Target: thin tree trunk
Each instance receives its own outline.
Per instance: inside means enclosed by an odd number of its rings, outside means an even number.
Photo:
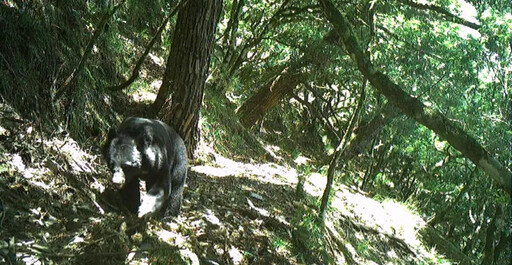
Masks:
[[[390,144],[386,144],[383,148],[378,148],[381,150],[372,150],[375,151],[372,158],[377,159],[374,161],[372,160],[368,167],[367,172],[368,172],[365,176],[361,185],[361,189],[364,190],[369,190],[365,187],[371,182],[375,182],[375,173],[378,169],[382,168],[382,166],[385,160],[386,151],[388,150]]]
[[[419,99],[412,97],[403,91],[401,87],[393,82],[389,77],[378,71],[374,68],[370,60],[369,55],[363,52],[350,23],[329,0],[319,0],[323,10],[327,18],[332,24],[341,38],[345,48],[352,59],[356,64],[359,70],[370,82],[376,89],[380,92],[395,106],[401,110],[408,116],[435,132],[448,142],[476,165],[485,171],[494,180],[498,187],[510,194],[512,190],[512,173],[493,157],[472,137],[461,128],[437,111],[424,105]]]
[[[229,59],[233,56],[233,52],[236,45],[236,41],[237,33],[240,17],[240,12],[245,4],[243,0],[234,0],[231,7],[230,16],[228,23],[223,35],[223,44],[224,48],[223,49],[225,53],[222,60],[225,65]]]
[[[494,251],[494,263],[498,265],[501,257],[502,261],[504,259],[510,258],[511,253],[510,252],[512,243],[511,238],[510,232],[509,232],[505,229],[506,230],[501,232],[501,236],[497,245]]]
[[[497,220],[501,217],[502,213],[502,209],[500,205],[496,205],[497,209],[496,207],[495,213],[493,217],[486,230],[486,233],[484,245],[483,258],[481,264],[484,265],[493,265],[494,263],[495,251],[495,235],[497,228],[497,223],[496,225]]]
[[[339,158],[342,157],[345,150],[351,134],[355,125],[356,121],[364,102],[365,97],[366,79],[362,85],[361,94],[357,106],[348,124],[344,134],[337,147],[332,157],[331,161],[329,165],[327,176],[327,182],[321,199],[320,212],[320,218],[322,222],[326,219],[325,218],[327,207],[329,201],[333,183],[335,170],[338,165]]]
[[[448,214],[452,210],[455,205],[458,205],[459,202],[462,197],[467,191],[471,184],[467,183],[466,183],[455,199],[445,208],[434,215],[434,217],[427,223],[433,227],[437,224],[444,221],[445,219],[446,214]],[[470,173],[470,178],[473,174],[474,170]]]
[[[364,172],[364,174],[361,182],[359,187],[362,191],[366,190],[366,186],[369,178],[373,175],[373,171],[374,165],[378,162],[375,162],[376,158],[376,154],[377,150],[374,148],[376,141],[377,143],[377,138],[374,138],[371,144],[369,152],[369,161],[367,162],[366,169]]]
[[[163,108],[163,120],[175,128],[185,141],[189,156],[191,158],[198,142],[199,134],[198,128],[199,112],[203,98],[203,92],[209,69],[210,58],[213,48],[214,36],[222,5],[222,0],[203,1],[199,0],[189,0],[179,12],[173,37],[171,51],[170,51],[162,84],[152,108],[155,115]],[[169,103],[168,98],[171,91],[174,93]]]

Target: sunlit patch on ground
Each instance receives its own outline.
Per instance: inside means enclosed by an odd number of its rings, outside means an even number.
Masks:
[[[94,154],[91,148],[84,148],[68,136],[62,135],[41,139],[35,130],[28,133],[25,126],[15,127],[2,126],[4,136],[11,137],[9,143],[1,141],[4,152],[0,155],[0,197],[5,204],[6,214],[0,230],[0,250],[13,255],[26,264],[179,264],[305,264],[300,255],[315,255],[319,261],[319,246],[310,246],[309,253],[304,254],[298,245],[296,234],[298,223],[315,222],[315,204],[321,196],[326,182],[325,176],[314,172],[308,176],[304,187],[307,199],[296,197],[297,172],[294,168],[273,163],[244,163],[219,155],[203,142],[199,155],[201,162],[191,166],[181,214],[176,218],[141,221],[135,217],[124,214],[114,200],[107,196],[111,191],[109,175],[98,154]],[[312,229],[304,231],[305,241],[317,236],[323,241],[336,264],[343,264],[352,259],[359,264],[400,264],[405,261],[415,264],[419,261],[435,257],[435,251],[426,251],[417,237],[417,231],[424,222],[406,207],[392,201],[378,202],[341,184],[335,191],[326,220],[326,231],[321,231],[317,225],[311,225]]]
[[[304,190],[310,194],[314,196],[318,197],[322,196],[324,190],[327,182],[327,178],[324,176],[318,173],[312,173],[311,175],[307,177],[304,187]]]
[[[297,183],[297,173],[295,169],[286,167],[273,163],[258,164],[238,162],[223,156],[213,151],[214,150],[203,143],[201,147],[201,151],[214,158],[212,162],[215,165],[200,165],[191,167],[191,170],[200,173],[218,177],[235,176],[242,175],[256,177],[260,181],[276,184],[285,185],[283,184],[294,185]]]
[[[134,102],[140,102],[138,103],[144,102],[149,103],[154,102],[154,101],[156,98],[156,94],[151,92],[145,91],[137,91],[137,92],[130,95],[132,98]],[[152,85],[153,87],[153,84],[157,85],[159,81],[155,81]]]
[[[335,193],[335,199],[332,203],[332,207],[336,208],[340,214],[353,220],[356,220],[366,226],[371,227],[385,234],[395,236],[401,238],[406,242],[412,246],[419,246],[421,242],[416,238],[416,233],[425,223],[421,218],[413,213],[405,206],[397,202],[389,200],[382,202],[377,201],[360,194],[351,192],[346,186]]]
[[[331,209],[326,220],[326,227],[330,228],[330,237],[337,237],[343,240],[345,255],[349,255],[360,264],[396,264],[401,261],[420,262],[414,256],[407,257],[411,252],[418,256],[436,259],[433,255],[423,247],[417,235],[418,230],[425,225],[424,221],[405,206],[397,202],[389,200],[379,202],[343,185],[338,185],[331,201]],[[262,182],[288,186],[292,191],[297,183],[297,173],[294,169],[290,170],[284,167],[271,164],[258,164],[238,162],[211,152],[209,164],[191,167],[192,171],[212,177],[213,183],[219,183],[220,179],[225,178],[235,179],[256,178]],[[262,204],[257,198],[263,193],[260,189],[239,183],[238,187],[240,187],[250,209],[262,216],[276,216],[275,207],[267,202]],[[307,178],[304,189],[309,195],[317,198],[321,197],[326,184],[326,177],[317,173],[312,173]],[[244,206],[244,199],[236,194],[236,204]],[[264,201],[272,200],[279,201],[279,196],[272,197],[264,196]],[[337,262],[345,263],[347,259],[338,254]],[[386,263],[374,262],[380,258],[382,262]],[[283,220],[283,224],[287,224],[287,220]],[[254,200],[259,205],[253,205]],[[393,247],[396,243],[398,250]],[[282,247],[275,247],[284,251]],[[215,178],[220,178],[218,182]],[[376,254],[382,252],[386,254]]]

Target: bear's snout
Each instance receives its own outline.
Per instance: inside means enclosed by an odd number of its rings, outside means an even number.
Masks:
[[[117,187],[115,188],[120,188],[124,185],[125,181],[125,177],[123,171],[121,170],[117,171],[116,170],[113,174],[112,179],[113,184]]]

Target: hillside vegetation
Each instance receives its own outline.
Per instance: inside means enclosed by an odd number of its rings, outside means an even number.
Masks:
[[[435,0],[431,1],[389,1],[287,0],[279,2],[240,0],[133,1],[14,1],[0,1],[0,264],[472,264],[493,265],[509,264],[511,251],[510,196],[512,189],[512,55],[512,6],[506,1]],[[174,126],[187,145],[190,164],[182,211],[178,217],[140,219],[123,211],[122,203],[100,151],[110,130],[128,116],[155,118]]]

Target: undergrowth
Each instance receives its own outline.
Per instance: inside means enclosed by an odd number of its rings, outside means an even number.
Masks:
[[[329,256],[326,250],[324,230],[318,218],[317,212],[311,208],[307,207],[301,207],[297,209],[292,220],[294,227],[293,236],[295,252],[299,254],[299,259],[305,264],[328,264],[332,263],[332,259]]]
[[[0,3],[0,72],[0,99],[14,107],[22,116],[35,120],[49,133],[61,131],[69,132],[76,140],[83,140],[100,137],[113,124],[119,121],[118,113],[123,113],[128,100],[123,92],[109,93],[105,88],[119,83],[131,73],[130,69],[138,58],[138,52],[153,35],[165,13],[153,12],[171,4],[165,1],[155,1],[141,5],[129,0],[110,20],[94,46],[91,55],[85,63],[83,69],[76,74],[76,78],[70,85],[70,89],[59,98],[54,97],[66,80],[77,67],[87,43],[98,28],[99,21],[109,7],[103,4],[107,1],[35,1],[8,1]],[[159,48],[155,52],[163,52]],[[161,39],[168,42],[167,38]]]
[[[266,152],[262,147],[258,140],[250,131],[243,127],[234,113],[236,113],[236,108],[235,104],[231,102],[224,96],[219,96],[218,93],[208,93],[209,89],[206,89],[205,102],[201,111],[202,121],[201,127],[204,139],[216,148],[216,151],[225,156],[231,157],[237,160],[245,160],[248,158],[252,158],[258,161],[264,160]]]

